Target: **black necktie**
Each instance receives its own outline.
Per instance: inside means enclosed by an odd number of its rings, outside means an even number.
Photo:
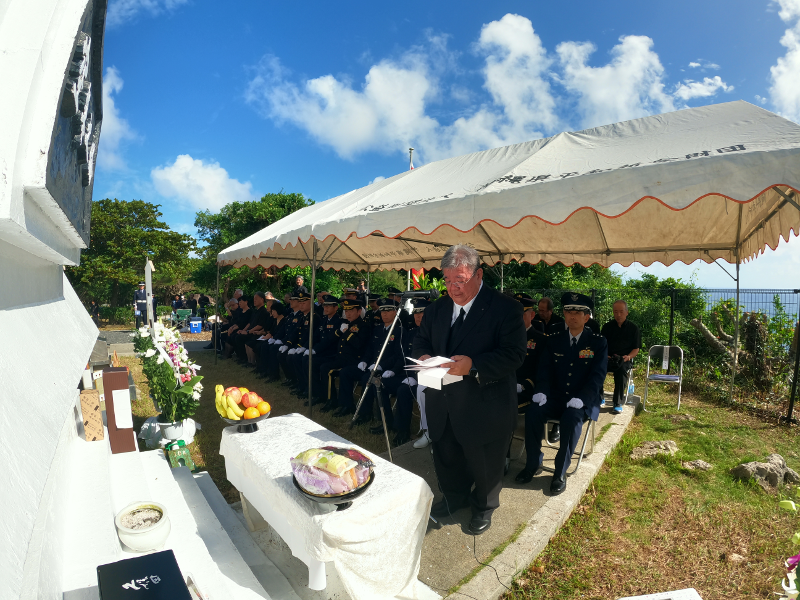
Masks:
[[[577,338],[573,337],[572,340],[571,347],[574,348],[577,344]]]
[[[462,326],[465,318],[465,311],[463,307],[460,310],[459,315],[451,327],[449,336],[448,341],[448,354],[452,349],[452,344],[456,337],[459,330]]]

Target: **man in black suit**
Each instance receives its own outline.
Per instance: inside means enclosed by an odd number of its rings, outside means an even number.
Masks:
[[[593,308],[592,299],[582,294],[568,293],[561,297],[567,329],[552,332],[548,337],[545,351],[538,364],[538,372],[531,404],[526,413],[526,442],[527,458],[526,467],[516,477],[517,483],[527,483],[542,470],[543,455],[541,449],[544,426],[548,419],[560,419],[561,443],[555,459],[554,472],[550,488],[551,494],[559,494],[566,489],[566,473],[582,431],[584,421],[588,419],[597,420],[600,406],[600,394],[608,360],[607,343],[604,337],[594,333],[586,326]]]
[[[523,362],[526,351],[526,336],[522,326],[522,306],[513,299],[483,285],[479,254],[469,246],[455,245],[446,251],[441,264],[449,296],[437,301],[426,310],[413,344],[413,356],[422,359],[432,356],[450,357],[449,374],[463,376],[462,380],[442,386],[441,390],[426,388],[426,411],[436,473],[444,498],[431,508],[433,518],[443,518],[463,507],[471,506],[473,514],[468,528],[476,536],[490,528],[492,512],[498,507],[506,454],[517,417],[516,370]]]

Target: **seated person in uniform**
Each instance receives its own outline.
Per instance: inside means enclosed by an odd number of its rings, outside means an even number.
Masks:
[[[601,332],[608,342],[608,362],[607,371],[614,375],[613,411],[618,414],[623,412],[623,405],[625,401],[629,375],[634,360],[641,348],[641,334],[639,328],[627,319],[628,313],[627,303],[623,300],[617,300],[613,306],[613,312],[614,318],[604,325]]]
[[[425,413],[425,386],[419,386],[415,377],[416,371],[406,371],[397,389],[395,428],[397,434],[393,440],[394,446],[399,446],[410,441],[410,429],[413,404],[415,399],[419,406],[420,412],[420,428],[423,433],[421,437],[413,443],[414,448],[425,448],[431,443],[427,433],[427,421]],[[411,356],[414,338],[418,332],[426,308],[430,305],[430,301],[423,298],[417,298],[413,303],[412,315],[416,326],[409,331],[403,331],[402,343],[403,355],[399,358],[403,359],[403,366],[398,365],[397,372],[402,374],[406,359]]]
[[[549,333],[550,327],[556,324],[565,322],[563,319],[554,313],[554,305],[552,299],[548,297],[542,297],[538,303],[538,310],[536,316],[534,317],[534,321],[543,326],[544,333]]]
[[[251,315],[250,310],[250,299],[245,296],[241,296],[238,300],[239,309],[238,313],[234,313],[232,326],[227,329],[224,341],[225,345],[225,349],[221,356],[223,358],[229,358],[231,354],[235,349],[235,343],[236,337],[240,331],[247,327],[250,321]]]
[[[514,479],[519,483],[527,483],[542,471],[543,455],[541,448],[544,427],[548,419],[560,420],[561,436],[560,446],[555,458],[554,472],[550,487],[551,494],[559,494],[566,489],[566,474],[586,420],[591,419],[596,421],[599,415],[600,393],[606,371],[608,346],[604,337],[594,334],[586,325],[594,306],[591,298],[579,293],[566,293],[562,298],[567,329],[559,330],[548,336],[546,348],[539,362],[532,403],[526,413],[526,445],[527,457],[526,466]]]

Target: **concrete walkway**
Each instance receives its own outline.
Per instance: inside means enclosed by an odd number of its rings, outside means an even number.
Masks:
[[[618,442],[634,414],[636,404],[627,405],[621,416],[610,411],[610,397],[596,425],[597,444],[594,453],[584,458],[579,470],[567,480],[567,490],[559,496],[549,497],[549,487],[552,475],[545,472],[526,485],[517,484],[513,479],[525,464],[522,440],[513,439],[511,455],[513,460],[503,483],[500,507],[494,512],[491,529],[479,537],[469,534],[467,527],[472,514],[468,508],[458,511],[438,526],[430,522],[423,547],[419,579],[443,595],[480,565],[474,556],[483,561],[496,548],[504,544],[521,530],[520,536],[490,563],[498,572],[501,580],[508,586],[513,574],[529,565],[560,527],[575,507],[609,452]],[[424,478],[434,492],[436,503],[441,497],[434,471],[430,447],[418,451],[410,443],[393,450],[394,463]],[[476,577],[460,589],[465,593],[476,598],[496,598],[505,591],[492,569],[483,568]],[[552,466],[556,450],[545,446],[545,466]],[[516,436],[524,438],[524,418],[520,417]],[[639,398],[631,395],[629,402],[638,404]],[[592,447],[590,436],[586,452]],[[573,460],[571,470],[577,462],[577,455]]]

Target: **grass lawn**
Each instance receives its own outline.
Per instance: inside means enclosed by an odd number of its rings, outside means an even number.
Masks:
[[[770,453],[780,453],[796,471],[800,466],[796,449],[799,430],[763,421],[746,413],[700,401],[691,393],[684,393],[680,412],[675,410],[674,395],[659,385],[651,396],[657,411],[636,416],[573,514],[533,564],[518,576],[506,599],[616,598],[694,587],[704,600],[769,598],[780,589],[784,559],[799,551],[788,541],[799,526],[794,515],[778,509],[778,501],[790,492],[768,493],[755,484],[733,481],[728,470],[742,462],[763,460]],[[646,440],[674,440],[680,449],[675,456],[633,462],[629,457],[631,450]],[[715,467],[709,472],[685,469],[680,463],[701,458]],[[731,553],[743,556],[745,562],[731,562]]]
[[[188,446],[197,469],[207,471],[229,504],[240,500],[238,492],[225,476],[224,457],[218,455],[222,430],[229,425],[221,420],[215,408],[214,398],[216,385],[244,387],[257,393],[271,404],[271,417],[295,413],[308,414],[308,407],[303,405],[303,401],[288,393],[287,388],[275,383],[269,384],[255,376],[250,369],[240,365],[234,359],[220,360],[215,363],[214,351],[192,352],[190,356],[201,366],[200,375],[204,376],[202,383],[204,387],[199,408],[194,418],[203,428],[197,432],[194,442]],[[314,421],[367,450],[377,454],[386,451],[385,437],[371,434],[368,430],[370,425],[364,424],[349,430],[349,419],[332,417],[330,413],[321,413],[316,405],[313,414]],[[146,418],[157,414],[149,397],[149,390],[141,370],[141,360],[135,357],[120,357],[121,364],[128,367],[140,392],[140,398],[132,404],[134,419],[134,428],[137,432]],[[412,419],[412,433],[418,429],[418,416]]]

